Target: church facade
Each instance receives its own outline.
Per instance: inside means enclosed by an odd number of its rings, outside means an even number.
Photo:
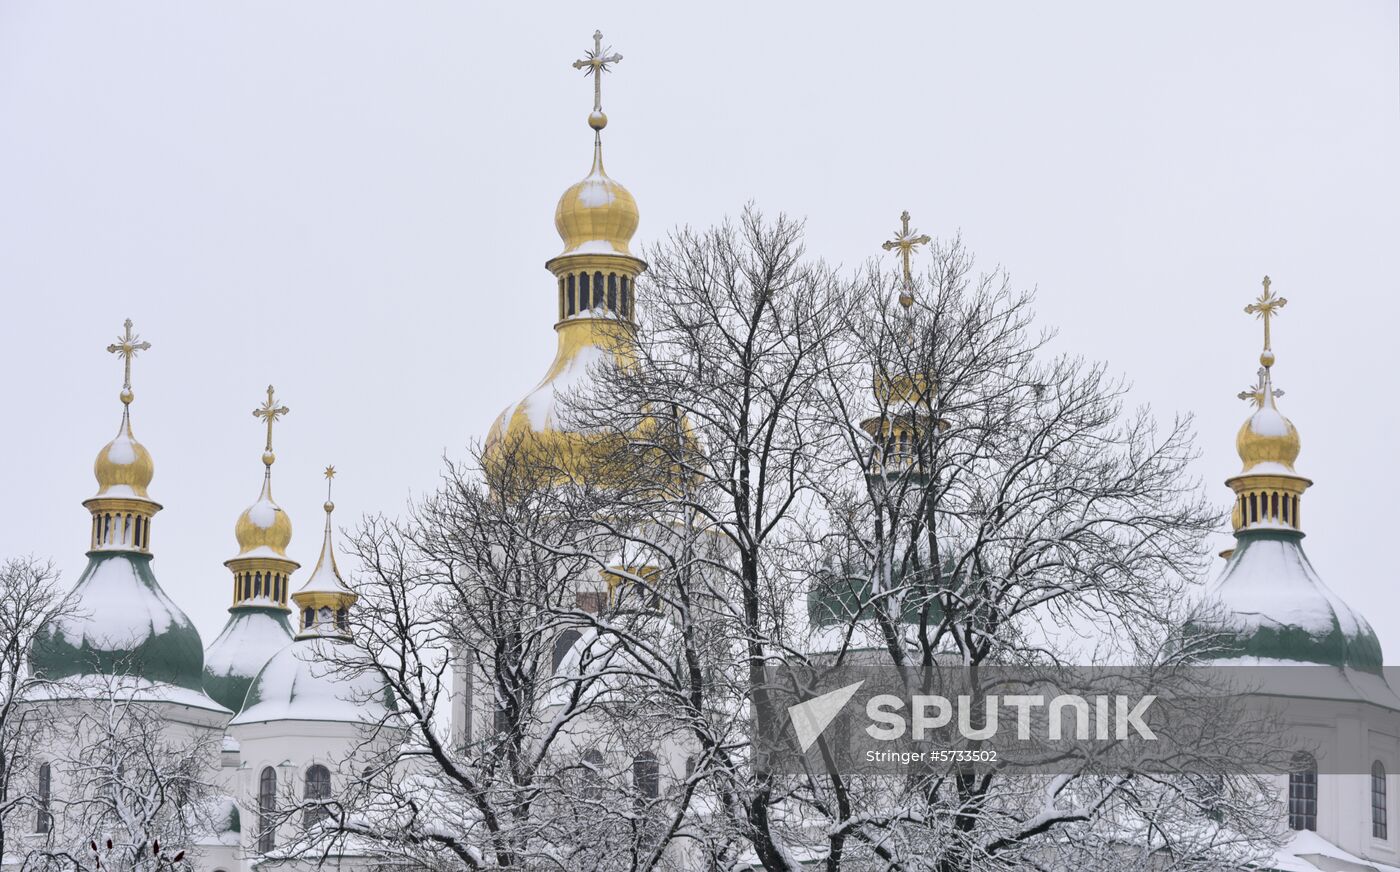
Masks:
[[[47,630],[33,650],[32,671],[56,683],[50,697],[33,700],[62,724],[102,705],[115,694],[158,712],[170,735],[208,747],[200,775],[223,795],[214,824],[195,847],[202,872],[244,872],[273,868],[370,869],[375,857],[348,852],[327,858],[295,855],[274,822],[280,804],[333,799],[353,779],[367,728],[392,720],[393,697],[371,678],[337,673],[335,647],[346,644],[357,596],[338,568],[329,481],[321,545],[313,569],[300,580],[301,565],[289,555],[293,522],[273,498],[274,424],[289,411],[268,386],[266,400],[254,412],[266,425],[260,492],[236,520],[237,551],[227,560],[231,590],[228,622],[208,645],[154,573],[154,519],[162,507],[150,494],[155,462],[133,432],[131,363],[149,347],[128,323],[111,350],[124,362],[119,429],[94,462],[97,492],[83,503],[91,514],[86,568],[74,586],[75,614]],[[1255,408],[1236,436],[1243,470],[1231,479],[1236,546],[1208,590],[1225,608],[1220,627],[1236,641],[1234,664],[1297,664],[1329,671],[1335,693],[1292,708],[1303,719],[1296,728],[1316,746],[1279,785],[1288,802],[1279,810],[1293,834],[1274,869],[1400,869],[1400,699],[1387,682],[1379,640],[1364,619],[1327,588],[1303,553],[1302,496],[1311,482],[1294,469],[1301,445],[1297,429],[1278,409],[1272,374],[1275,359],[1269,325],[1285,301],[1265,292],[1249,309],[1264,318],[1265,338],[1258,383],[1247,395]],[[558,398],[580,384],[598,359],[626,359],[625,330],[636,315],[636,282],[647,266],[629,248],[640,218],[635,198],[603,169],[600,74],[618,59],[596,44],[586,63],[595,77],[593,166],[559,201],[554,218],[565,249],[546,262],[557,291],[557,355],[540,384],[500,415],[489,431],[487,454],[505,444],[537,444],[584,467],[592,436],[571,430],[556,406]],[[27,773],[44,805],[25,844],[59,843],[79,822],[64,819],[63,799],[81,790],[54,757]],[[473,692],[472,664],[458,663],[453,729],[459,747],[491,727],[489,702]],[[898,446],[901,422],[875,418],[864,425],[874,445]],[[817,599],[809,612],[816,629],[841,607]],[[876,385],[879,391],[914,393],[930,389],[919,382]],[[905,236],[894,245],[905,260],[918,242],[905,218]],[[616,597],[612,584],[580,596]],[[617,577],[649,571],[623,562]],[[686,749],[670,746],[661,753],[683,759]],[[0,860],[6,871],[18,863],[14,853]]]

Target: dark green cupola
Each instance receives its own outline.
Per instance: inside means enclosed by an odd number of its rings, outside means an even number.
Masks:
[[[73,605],[69,614],[43,630],[30,656],[35,674],[54,680],[103,675],[149,681],[155,698],[162,698],[161,687],[180,688],[187,692],[172,696],[187,704],[217,710],[221,707],[202,692],[203,651],[200,636],[189,619],[162,590],[152,571],[151,533],[153,516],[162,508],[146,492],[154,473],[150,452],[133,437],[129,407],[134,398],[130,381],[131,359],[151,346],[133,333],[130,319],[123,334],[108,350],[122,357],[126,372],[121,396],[123,411],[117,436],[100,451],[93,468],[100,487],[96,495],[83,503],[92,515],[87,565],[73,589]]]

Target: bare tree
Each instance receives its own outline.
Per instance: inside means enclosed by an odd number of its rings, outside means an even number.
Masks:
[[[48,794],[42,789],[39,767],[50,759],[41,753],[53,739],[54,726],[48,712],[27,702],[36,692],[52,684],[34,675],[29,667],[29,654],[41,630],[70,612],[70,604],[51,563],[30,558],[8,558],[0,568],[0,859],[24,853],[27,848],[20,836],[48,830],[43,816],[50,814]]]
[[[85,676],[83,697],[45,706],[65,705],[67,712],[55,721],[63,728],[54,766],[65,792],[53,800],[56,842],[44,853],[63,868],[86,869],[97,868],[152,872],[170,869],[193,869],[198,839],[214,831],[215,786],[208,781],[218,764],[218,737],[213,731],[191,728],[170,719],[168,707],[151,700],[148,683],[120,675]]]

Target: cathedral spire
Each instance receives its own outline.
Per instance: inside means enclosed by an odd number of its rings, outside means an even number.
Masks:
[[[632,358],[632,334],[636,308],[636,281],[647,265],[631,253],[630,242],[640,222],[637,204],[631,193],[604,170],[600,132],[609,124],[602,107],[602,79],[623,57],[604,44],[601,32],[593,33],[593,48],[571,65],[593,79],[593,105],[587,121],[595,136],[590,173],[564,191],[555,208],[555,222],[564,250],[544,264],[554,276],[557,296],[557,354],[541,382],[521,401],[506,409],[493,425],[485,443],[488,464],[506,450],[540,454],[538,468],[548,467],[567,477],[593,468],[598,451],[595,433],[573,432],[557,412],[561,395],[589,381],[600,360],[626,366]]]
[[[151,343],[143,340],[134,332],[132,319],[124,321],[124,332],[105,350],[118,356],[123,362],[123,384],[119,397],[123,407],[117,435],[100,450],[94,464],[94,473],[99,486],[97,494],[83,503],[93,515],[90,543],[91,550],[116,550],[149,551],[151,517],[162,508],[148,496],[147,489],[153,477],[154,469],[150,452],[133,436],[129,408],[134,399],[132,387],[132,363],[139,353],[151,349]]]
[[[326,466],[324,473],[327,484],[327,497],[323,507],[326,515],[322,547],[317,564],[305,583],[292,597],[301,613],[301,630],[297,638],[312,636],[348,636],[348,611],[358,597],[341,578],[335,558],[332,517],[335,507],[332,497],[333,480],[336,474],[335,466]]]
[[[919,461],[917,442],[924,438],[923,428],[929,417],[919,409],[929,388],[928,378],[921,372],[910,372],[897,364],[895,351],[883,362],[887,370],[874,372],[873,389],[879,414],[860,423],[875,443],[871,467],[871,475],[903,475]],[[913,322],[916,284],[910,260],[920,247],[930,242],[931,238],[911,228],[909,211],[900,214],[900,228],[891,239],[882,243],[883,250],[896,253],[902,269],[899,302],[905,314],[901,334],[905,344],[913,341]],[[936,427],[946,428],[945,422],[937,421]]]
[[[276,399],[274,386],[268,385],[266,400],[251,413],[266,424],[265,448],[261,458],[265,468],[262,486],[257,500],[240,514],[235,525],[235,535],[239,548],[238,553],[224,564],[234,573],[234,606],[273,607],[285,610],[289,591],[289,576],[300,565],[289,558],[286,551],[292,537],[292,525],[285,511],[274,501],[271,490],[271,470],[276,458],[273,448],[273,426],[291,410]]]
[[[1300,530],[1300,496],[1312,482],[1298,474],[1294,467],[1300,448],[1299,436],[1294,424],[1279,411],[1276,401],[1284,393],[1274,387],[1271,370],[1277,358],[1272,348],[1272,321],[1287,304],[1287,300],[1273,294],[1269,276],[1262,280],[1263,290],[1259,297],[1244,308],[1245,312],[1256,316],[1263,323],[1263,347],[1259,357],[1260,365],[1254,385],[1238,394],[1238,398],[1250,402],[1255,409],[1237,433],[1236,446],[1243,465],[1241,472],[1226,482],[1237,494],[1231,518],[1235,530],[1268,529]]]

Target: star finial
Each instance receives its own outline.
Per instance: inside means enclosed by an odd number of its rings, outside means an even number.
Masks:
[[[141,340],[139,336],[133,332],[133,322],[130,318],[124,321],[124,333],[118,337],[117,343],[109,344],[106,350],[110,353],[117,354],[124,362],[124,378],[122,391],[120,395],[121,400],[124,405],[129,405],[135,397],[131,388],[131,363],[140,351],[150,350],[151,346],[149,342]]]
[[[328,514],[334,510],[334,504],[332,500],[332,490],[333,480],[336,474],[335,466],[329,464],[325,469],[323,474],[327,482],[327,498],[324,506],[325,510]]]
[[[601,86],[602,74],[611,71],[611,66],[623,59],[621,55],[612,51],[611,47],[605,50],[602,45],[603,36],[599,30],[593,34],[594,47],[584,58],[573,62],[572,66],[576,69],[585,70],[585,75],[594,77],[594,103],[593,110],[589,117],[589,125],[596,131],[600,131],[607,125],[607,116],[602,112],[601,99]]]
[[[253,410],[253,415],[264,420],[267,428],[266,443],[263,461],[269,468],[275,460],[272,445],[273,426],[275,422],[290,411],[287,406],[277,404],[274,387],[270,384],[267,389],[267,399],[261,407]]]
[[[901,213],[901,229],[893,239],[883,243],[882,248],[886,251],[897,250],[902,261],[904,285],[899,298],[900,303],[906,310],[914,303],[913,290],[914,286],[910,262],[912,254],[916,248],[931,241],[929,235],[915,235],[916,231],[910,229],[910,215],[907,210]]]

